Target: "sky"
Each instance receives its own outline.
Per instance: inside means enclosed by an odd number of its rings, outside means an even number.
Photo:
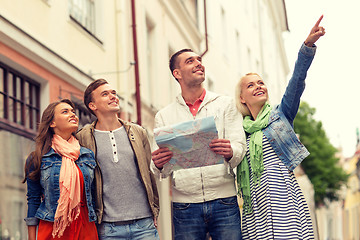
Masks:
[[[290,0],[285,1],[290,32],[284,33],[285,48],[288,59],[290,71],[288,79],[291,77],[298,50],[302,43],[306,38],[320,16],[325,15],[320,25],[324,27],[326,33],[316,44],[318,48],[315,57],[307,75],[305,91],[301,100],[308,102],[310,106],[316,109],[314,118],[322,123],[327,136],[334,147],[342,147],[344,157],[350,157],[355,153],[357,138],[355,129],[360,128],[360,73],[355,71],[360,69],[360,13],[360,0],[344,0],[340,1],[330,0],[304,0],[300,1]]]

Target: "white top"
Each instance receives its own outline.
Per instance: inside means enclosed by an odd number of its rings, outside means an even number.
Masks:
[[[243,158],[246,150],[245,141],[245,136],[242,124],[243,119],[241,114],[238,111],[233,100],[229,97],[220,95],[207,91],[204,100],[201,104],[195,117],[193,116],[181,95],[177,96],[176,101],[158,112],[155,117],[155,128],[159,127],[171,125],[178,123],[211,116],[214,116],[219,138],[229,139],[233,150],[233,156],[228,163],[196,168],[185,169],[174,171],[165,168],[160,172],[152,161],[151,163],[151,169],[158,178],[171,176],[172,188],[172,198],[173,202],[190,203],[196,203],[214,200],[215,199],[229,197],[236,195],[235,179],[233,171]],[[157,146],[154,139],[154,146]]]

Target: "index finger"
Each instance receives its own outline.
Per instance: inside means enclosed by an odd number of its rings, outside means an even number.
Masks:
[[[322,14],[316,23],[314,27],[318,27],[323,18],[323,16]]]
[[[156,155],[160,153],[169,151],[169,149],[167,148],[160,148],[152,152],[152,155]]]

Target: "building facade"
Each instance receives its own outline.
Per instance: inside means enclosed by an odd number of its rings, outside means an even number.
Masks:
[[[346,160],[344,164],[344,168],[349,175],[350,175],[347,184],[346,195],[343,207],[344,215],[343,236],[345,237],[342,239],[360,239],[360,178],[360,145],[358,141],[357,150],[354,155],[354,156]]]
[[[82,92],[91,81],[98,78],[106,78],[116,89],[121,101],[121,116],[125,119],[141,123],[147,130],[151,138],[154,125],[154,115],[158,110],[172,102],[180,90],[178,84],[172,77],[168,67],[169,58],[176,51],[183,48],[190,48],[202,55],[206,71],[205,87],[209,90],[234,97],[234,88],[240,77],[248,72],[257,72],[262,75],[268,86],[272,103],[278,103],[286,86],[289,69],[284,48],[282,33],[288,30],[285,5],[283,0],[230,0],[226,1],[216,0],[79,0],[58,1],[52,0],[0,0],[0,197],[0,215],[2,236],[16,239],[26,239],[26,227],[23,219],[26,215],[26,185],[22,183],[24,161],[35,145],[33,140],[42,111],[51,102],[64,98],[69,98],[75,101],[79,108],[78,112],[82,125],[92,120],[82,104]],[[162,180],[158,186],[161,198],[161,212],[159,222],[159,232],[162,239],[171,239],[171,192],[168,180]]]
[[[337,193],[339,198],[335,201],[330,201],[327,199],[325,199],[324,204],[322,204],[316,208],[317,226],[318,231],[319,235],[319,239],[343,240],[350,239],[345,236],[350,234],[348,233],[345,234],[345,230],[346,226],[345,224],[344,205],[346,196],[347,188],[344,184]],[[338,152],[336,153],[336,157],[339,158],[339,164],[342,168],[346,168],[347,162],[346,158],[343,156],[342,149],[338,147]]]
[[[27,239],[27,233],[24,219],[27,211],[26,198],[26,184],[22,184],[24,164],[29,153],[33,151],[34,143],[33,139],[36,134],[38,124],[43,109],[51,102],[64,98],[69,98],[75,101],[79,107],[78,113],[83,124],[91,119],[81,106],[82,93],[84,88],[94,79],[88,71],[109,62],[110,54],[104,52],[103,42],[106,31],[98,31],[93,27],[93,23],[84,20],[95,6],[93,1],[13,1],[1,0],[0,19],[0,157],[0,209],[1,231],[3,239]],[[108,51],[112,55],[114,51]]]
[[[308,205],[313,227],[314,233],[314,239],[317,240],[322,239],[324,238],[319,238],[317,216],[315,202],[315,194],[314,187],[310,180],[304,171],[301,164],[295,168],[294,171],[295,176],[298,183],[303,193],[305,199]]]

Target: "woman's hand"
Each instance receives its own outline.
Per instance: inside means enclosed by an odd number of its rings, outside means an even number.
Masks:
[[[37,226],[28,226],[28,240],[36,240],[36,232]]]
[[[317,40],[321,37],[325,35],[325,28],[321,26],[319,26],[320,23],[323,18],[323,15],[321,15],[321,16],[318,20],[313,28],[312,28],[310,33],[304,43],[305,43],[306,46],[311,47],[312,47]]]

